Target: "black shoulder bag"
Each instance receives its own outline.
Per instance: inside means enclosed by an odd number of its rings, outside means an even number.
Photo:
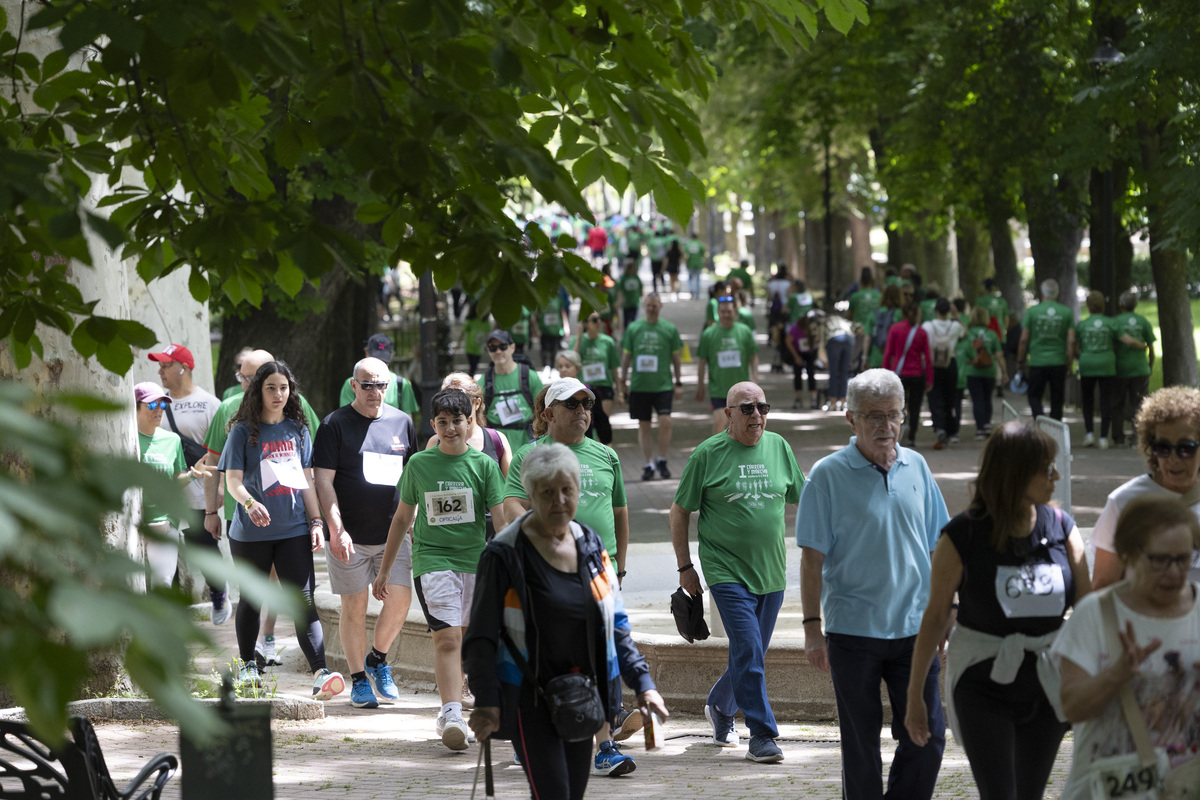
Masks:
[[[548,704],[552,723],[559,737],[566,742],[589,741],[606,721],[606,716],[596,683],[592,676],[581,672],[564,674],[551,678],[543,687],[529,664],[512,641],[507,631],[501,628],[501,637],[523,675],[534,684],[538,695]],[[581,555],[580,560],[580,577],[584,590],[587,625],[589,667],[595,668],[595,627],[591,605],[594,601],[583,574],[585,566]]]
[[[173,415],[170,403],[164,407],[172,430],[180,437],[186,464],[190,467],[192,467],[207,455],[207,449],[203,444],[199,443],[182,433],[179,429]]]

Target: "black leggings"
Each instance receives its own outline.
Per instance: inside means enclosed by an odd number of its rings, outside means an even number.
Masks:
[[[204,527],[205,514],[203,509],[194,509],[189,520],[189,527],[182,532],[189,545],[204,549],[210,549],[219,553],[219,543]],[[205,574],[205,578],[210,594],[220,594],[225,591],[224,584],[219,575],[212,576]],[[175,580],[178,584],[179,576],[177,571]]]
[[[1097,389],[1099,394],[1100,426],[1100,434],[1101,438],[1107,438],[1112,420],[1111,411],[1113,389],[1116,378],[1105,376],[1081,376],[1082,411],[1086,433],[1093,434],[1095,404]]]
[[[278,540],[249,542],[230,539],[231,554],[235,558],[245,560],[265,575],[269,575],[273,564],[281,584],[288,584],[300,590],[305,604],[305,620],[295,619],[295,627],[299,645],[309,664],[310,672],[326,667],[322,628],[313,599],[315,576],[311,541],[307,535]],[[260,624],[260,609],[243,596],[238,605],[235,624],[240,659],[247,663],[252,662]]]
[[[537,700],[535,691],[526,680],[522,685],[518,713],[517,734],[512,742],[531,787],[531,796],[536,800],[578,800],[583,797],[592,768],[592,739],[576,742],[564,742],[558,735],[550,719],[548,708],[544,700]]]
[[[804,389],[804,382],[802,376],[803,371],[807,372],[808,391],[815,392],[817,388],[817,384],[815,371],[816,353],[812,351],[798,351],[800,359],[793,362],[794,366],[793,387],[796,392]]]
[[[907,420],[907,443],[911,446],[915,441],[915,437],[920,427],[922,410],[926,385],[924,373],[913,376],[901,376],[900,378],[905,394],[905,408]]]
[[[1062,739],[1069,726],[1059,721],[1045,694],[1037,676],[1035,654],[1028,652],[1014,682],[1008,685],[997,684],[989,678],[994,661],[990,659],[968,668],[959,679],[954,689],[955,710],[963,746],[982,800],[1038,800],[1042,797]]]

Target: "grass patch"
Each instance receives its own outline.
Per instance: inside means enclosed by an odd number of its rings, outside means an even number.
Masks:
[[[1156,359],[1150,377],[1149,390],[1152,392],[1163,386],[1162,367],[1162,350],[1157,301],[1150,299],[1141,299],[1135,311],[1145,317],[1153,327],[1158,340],[1155,344]],[[1195,299],[1190,302],[1194,328],[1193,334],[1196,342],[1197,353],[1200,353],[1200,331],[1195,328],[1196,320],[1200,319],[1200,299]]]

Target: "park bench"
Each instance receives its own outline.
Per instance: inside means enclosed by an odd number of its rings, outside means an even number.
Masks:
[[[161,753],[151,759],[124,789],[119,789],[111,778],[93,726],[85,717],[71,717],[71,736],[60,750],[53,749],[41,741],[25,723],[0,719],[0,800],[153,800],[159,798],[164,786],[179,767],[175,755]]]

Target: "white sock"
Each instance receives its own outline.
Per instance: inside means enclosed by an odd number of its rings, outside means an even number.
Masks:
[[[652,461],[648,461],[646,466],[651,469],[655,468],[656,464]]]
[[[462,717],[462,706],[461,702],[449,702],[444,704],[441,711],[441,716],[445,717],[452,716]]]

